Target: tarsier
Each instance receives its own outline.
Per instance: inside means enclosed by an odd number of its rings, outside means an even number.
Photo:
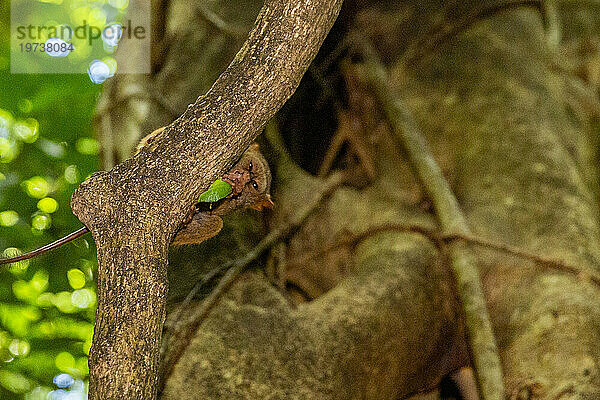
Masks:
[[[210,208],[205,210],[198,204],[194,211],[182,224],[172,241],[172,245],[198,244],[218,234],[224,225],[221,216],[238,209],[249,208],[260,210],[264,207],[272,207],[273,203],[270,197],[271,173],[267,162],[258,148],[258,144],[253,143],[228,173],[223,176],[222,180],[232,185],[232,192],[226,197],[213,204]],[[89,232],[87,227],[83,227],[56,241],[25,254],[10,258],[0,259],[0,264],[12,263],[32,258],[69,242]],[[137,148],[136,153],[149,144],[152,148],[153,139],[157,137],[165,128],[160,128],[143,138]]]
[[[180,229],[173,240],[172,245],[197,244],[218,234],[223,226],[221,216],[238,209],[249,208],[260,210],[264,207],[272,207],[273,203],[270,197],[271,173],[266,160],[260,152],[257,144],[252,144],[232,169],[221,178],[232,185],[232,193],[217,203],[209,210],[203,211],[197,210]]]

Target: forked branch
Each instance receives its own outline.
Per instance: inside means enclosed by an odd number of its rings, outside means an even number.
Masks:
[[[226,171],[251,143],[266,123],[293,93],[336,18],[341,6],[342,0],[267,0],[259,13],[253,30],[235,58],[207,93],[190,106],[183,115],[165,129],[151,146],[107,172],[96,173],[82,184],[74,193],[71,204],[74,213],[90,230],[97,244],[98,254],[98,308],[90,359],[90,399],[155,399],[157,394],[159,353],[168,284],[166,270],[169,243],[181,222],[190,211],[201,192]]]

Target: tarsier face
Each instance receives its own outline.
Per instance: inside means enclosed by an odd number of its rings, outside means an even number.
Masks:
[[[270,197],[271,174],[266,160],[260,152],[257,144],[252,144],[241,158],[224,178],[233,183],[234,187],[234,193],[220,202],[214,209],[213,213],[218,214],[223,214],[231,210],[241,208],[252,208],[260,211],[264,207],[272,207],[273,203]]]
[[[243,191],[242,195],[245,197],[245,201],[248,207],[255,209],[260,210],[264,207],[272,207],[273,204],[270,198],[271,174],[267,162],[263,156],[258,150],[258,145],[253,144],[244,154],[236,166],[250,172],[250,179]]]

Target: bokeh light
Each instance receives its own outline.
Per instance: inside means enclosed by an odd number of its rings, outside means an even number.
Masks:
[[[117,66],[117,62],[114,58],[110,57],[106,57],[101,60],[109,67],[110,73],[110,77],[114,76],[114,75],[116,72]]]
[[[57,143],[50,140],[44,138],[40,138],[37,142],[38,148],[51,157],[56,158],[63,158],[65,154],[65,144],[61,142],[62,143]]]
[[[46,55],[53,57],[66,57],[71,53],[71,49],[74,49],[74,46],[70,43],[60,38],[56,37],[50,37],[45,42],[45,48],[49,50],[45,51]]]
[[[129,4],[129,0],[108,0],[108,4],[109,4],[114,7],[123,10],[121,9],[125,9]]]
[[[33,229],[40,231],[48,229],[51,225],[52,220],[50,216],[51,215],[45,214],[47,213],[36,212],[32,218],[31,224]]]
[[[51,190],[50,185],[47,180],[39,176],[35,176],[23,182],[22,185],[24,189],[28,196],[35,198],[40,199],[47,197]]]
[[[15,275],[19,275],[26,271],[29,265],[30,260],[23,260],[18,262],[9,264],[9,271]],[[9,258],[18,256],[23,253],[17,248],[13,247],[7,247],[2,253],[2,258]]]
[[[110,68],[107,64],[100,60],[94,60],[90,62],[87,72],[90,78],[93,83],[100,84],[102,83],[111,76]]]
[[[86,279],[85,275],[81,270],[77,269],[72,269],[67,272],[67,276],[70,286],[75,289],[80,289],[84,287],[86,283]]]
[[[84,309],[88,308],[96,303],[96,298],[95,293],[88,289],[79,289],[81,290],[76,290],[72,293],[71,297],[71,301],[74,306],[78,308]]]
[[[65,373],[61,373],[61,374],[56,375],[53,380],[53,382],[57,387],[61,388],[65,388],[69,387],[74,384],[75,381],[73,377],[69,374]]]
[[[74,184],[78,183],[79,179],[79,173],[78,169],[76,165],[69,165],[69,166],[65,168],[64,175],[65,180],[70,184]]]
[[[39,134],[39,126],[38,121],[32,118],[27,119],[22,121],[18,121],[14,123],[13,127],[13,131],[16,138],[26,143],[31,143],[35,142],[38,138]]]
[[[72,313],[76,311],[76,309],[73,304],[71,300],[71,293],[66,291],[62,291],[54,295],[52,302],[61,312],[66,313]]]
[[[30,344],[26,341],[17,339],[13,339],[8,348],[11,353],[16,356],[25,356],[29,354],[30,348]]]
[[[9,135],[11,127],[13,123],[14,119],[11,113],[5,110],[1,109],[0,110],[0,137],[5,137],[6,139]]]
[[[55,360],[55,364],[58,369],[65,372],[72,372],[76,369],[75,364],[75,359],[71,353],[67,352],[61,352],[56,356]]]
[[[122,36],[123,29],[120,23],[111,23],[106,26],[103,30],[102,35],[103,40],[106,45],[110,47],[114,47],[117,46]]]
[[[99,151],[99,145],[98,141],[92,138],[80,138],[76,143],[76,150],[82,154],[89,155],[97,155]]]
[[[58,202],[54,199],[50,197],[43,197],[37,204],[37,208],[41,211],[50,214],[56,212],[59,206]]]
[[[19,216],[17,212],[12,210],[8,210],[6,211],[0,212],[0,224],[1,226],[10,227],[16,225],[19,220]]]
[[[90,10],[88,17],[88,22],[90,26],[98,27],[102,27],[106,24],[107,18],[106,14],[102,8],[95,6]]]
[[[0,137],[0,163],[8,163],[12,161],[16,158],[19,153],[19,149],[18,145],[15,140],[3,137]]]

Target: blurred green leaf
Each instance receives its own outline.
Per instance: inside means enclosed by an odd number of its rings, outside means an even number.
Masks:
[[[93,324],[89,322],[85,322],[77,319],[60,316],[55,318],[42,321],[33,325],[29,332],[29,337],[41,339],[56,339],[60,338],[67,339],[75,339],[79,341],[84,341],[91,340],[93,332]]]
[[[17,393],[24,393],[30,390],[32,385],[29,379],[19,373],[6,370],[0,370],[0,385],[12,392]]]

